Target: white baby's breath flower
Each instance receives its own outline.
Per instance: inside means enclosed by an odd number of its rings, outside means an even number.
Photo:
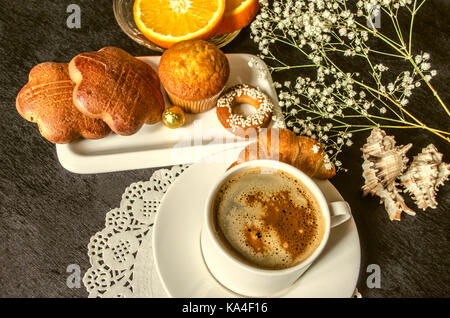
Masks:
[[[422,61],[422,55],[419,55],[415,56],[414,61],[415,59],[416,64],[420,64]]]
[[[426,63],[422,63],[420,66],[420,69],[425,71],[430,69],[431,65],[430,63],[424,62]]]
[[[394,90],[395,86],[392,82],[388,84],[387,88],[389,92],[392,92]]]
[[[320,147],[318,145],[314,144],[312,147],[312,150],[314,154],[316,154],[320,151]]]
[[[277,50],[272,51],[275,45],[282,43],[288,47],[297,48],[301,56],[299,60],[307,60],[308,68],[305,72],[299,70],[299,75],[292,83],[285,80],[280,72],[281,83],[273,82],[278,93],[279,104],[285,115],[287,126],[296,133],[319,139],[337,167],[342,164],[336,159],[342,148],[353,144],[351,131],[365,131],[359,127],[378,126],[377,120],[395,115],[390,107],[406,106],[415,88],[420,87],[422,80],[429,81],[438,73],[431,68],[429,53],[420,53],[408,60],[417,66],[395,74],[396,68],[388,74],[390,59],[385,59],[383,63],[370,61],[371,73],[374,79],[373,85],[365,79],[361,79],[358,72],[344,71],[340,68],[341,62],[340,58],[357,56],[370,60],[375,53],[369,46],[377,36],[370,28],[364,27],[364,17],[371,17],[392,12],[392,19],[397,19],[397,9],[406,6],[413,12],[412,0],[357,0],[350,5],[350,0],[339,0],[329,1],[321,0],[299,1],[290,0],[276,1],[261,0],[260,12],[250,26],[250,35],[260,52],[259,57],[266,60],[270,71],[286,71],[305,65],[290,65],[276,58]],[[262,68],[256,60],[252,60],[247,64],[259,72]],[[316,73],[307,77],[300,74],[310,74],[310,71]],[[404,117],[400,116],[398,120],[403,123]],[[383,23],[390,21],[389,16]],[[390,105],[391,100],[396,106]],[[398,113],[402,114],[401,107]],[[298,60],[293,57],[292,61]]]
[[[343,36],[347,35],[347,29],[343,27],[338,30],[340,31],[338,31],[340,36]]]

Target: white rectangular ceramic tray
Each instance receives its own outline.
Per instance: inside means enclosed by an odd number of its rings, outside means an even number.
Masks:
[[[193,163],[218,152],[234,148],[242,149],[248,141],[235,136],[223,128],[217,118],[215,108],[199,114],[187,114],[185,126],[173,130],[168,128],[161,122],[154,125],[144,125],[139,132],[131,136],[122,136],[114,134],[102,139],[96,140],[81,139],[72,143],[56,145],[57,153],[60,162],[63,167],[71,172],[83,174],[96,173],[148,168]],[[239,83],[243,83],[258,87],[270,97],[275,106],[274,113],[278,118],[282,118],[281,111],[271,77],[264,62],[255,56],[247,54],[227,54],[230,64],[230,77],[226,87],[230,87]],[[138,57],[148,63],[156,70],[161,56]],[[264,69],[248,66],[249,60],[255,58]],[[163,89],[167,107],[171,106]],[[275,125],[273,120],[268,127]]]

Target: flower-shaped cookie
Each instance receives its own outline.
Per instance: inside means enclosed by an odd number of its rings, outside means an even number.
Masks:
[[[54,143],[68,143],[80,137],[92,139],[98,139],[106,136],[110,133],[110,129],[102,120],[90,118],[80,112],[73,104],[73,90],[75,85],[71,80],[69,76],[68,67],[68,63],[54,63],[48,62],[37,65],[30,71],[28,83],[22,88],[17,97],[16,102],[16,106],[17,110],[22,117],[31,122],[38,124],[39,130],[43,137]]]
[[[70,78],[77,84],[74,90],[74,103],[80,111],[91,117],[103,119],[114,132],[121,135],[130,135],[136,133],[145,123],[152,124],[159,122],[165,106],[160,87],[160,82],[156,73],[151,66],[127,53],[121,49],[113,47],[107,47],[95,52],[89,52],[80,54],[73,58],[69,65]]]

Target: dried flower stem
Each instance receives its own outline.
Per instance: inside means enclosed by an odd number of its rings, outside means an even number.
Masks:
[[[294,83],[274,83],[279,91],[280,105],[284,112],[288,126],[296,132],[316,138],[325,144],[331,157],[335,159],[344,144],[350,146],[352,133],[368,130],[374,127],[408,129],[425,129],[450,143],[450,132],[427,126],[406,108],[413,89],[425,82],[444,110],[450,116],[448,108],[430,83],[431,78],[438,72],[430,69],[429,54],[425,53],[413,56],[412,51],[413,31],[416,14],[427,0],[360,0],[349,6],[347,0],[326,1],[322,0],[296,1],[289,0],[269,2],[264,0],[261,7],[261,12],[251,26],[253,40],[258,44],[261,58],[272,61],[269,66],[271,73],[295,69],[311,69],[317,72],[317,79],[299,76]],[[362,58],[368,64],[374,83],[370,84],[358,79],[359,73],[344,72],[335,61],[335,54]],[[310,62],[297,65],[290,65],[271,53],[270,46],[275,43],[283,44],[294,49]],[[392,72],[387,73],[388,67],[382,64],[377,64],[372,60],[373,54],[397,58],[409,62],[413,69],[401,72],[391,82]],[[379,30],[373,24],[366,26],[362,21],[369,21],[375,8],[387,15],[397,38],[390,38]],[[406,8],[411,14],[409,33],[405,38],[400,25],[398,15],[400,8]],[[381,40],[388,48],[392,48],[393,52],[370,48],[368,44],[371,37]],[[357,13],[353,13],[349,8],[356,6]],[[304,113],[306,117],[299,117],[298,112]]]
[[[374,27],[372,29],[358,22],[356,22],[358,26],[368,31],[369,33],[378,38],[390,46],[400,54],[395,56],[402,57],[410,62],[414,68],[427,85],[440,104],[444,109],[449,117],[450,115],[450,111],[437,92],[430,83],[415,62],[412,55],[412,42],[413,30],[414,18],[420,8],[427,0],[423,0],[417,8],[417,0],[414,0],[413,7],[412,11],[409,7],[407,7],[411,14],[411,19],[409,31],[409,43],[407,47],[403,39],[403,37],[397,16],[397,13],[393,13],[392,9],[387,10],[383,8],[383,10],[391,19],[401,45],[384,35]],[[380,52],[373,50],[370,51],[379,53]],[[367,15],[366,18],[370,18]]]
[[[450,139],[442,134],[450,134],[450,133],[429,127],[423,123],[414,116],[388,94],[380,91],[359,81],[352,79],[354,83],[358,84],[360,86],[385,98],[400,109],[404,113],[414,120],[418,125],[403,120],[399,121],[407,125],[405,126],[389,126],[377,125],[374,121],[374,126],[369,126],[367,127],[394,128],[421,128],[430,131],[450,143]],[[321,64],[313,64],[289,66],[272,55],[271,55],[270,59],[286,66],[280,67],[268,67],[272,71],[276,71],[300,68],[315,67],[321,67],[327,69],[329,68]],[[288,45],[297,49],[305,56],[309,59],[309,55],[296,44],[294,39],[289,39],[286,37],[282,37],[283,39],[276,38],[276,41]],[[338,70],[342,72],[338,66],[326,55],[325,51],[322,51],[324,59],[334,66]],[[360,56],[365,58],[374,71],[374,68],[368,56],[369,55],[358,54]],[[387,120],[391,120],[393,119],[378,116],[377,118]],[[376,77],[377,84],[381,85],[380,80]],[[411,64],[415,65],[414,61],[410,60]],[[399,118],[400,116],[391,109]],[[368,116],[369,121],[372,116]],[[423,77],[425,76],[421,73],[419,73]],[[303,107],[302,110],[307,111]],[[337,49],[332,51],[338,51]],[[293,40],[293,42],[289,41]],[[388,108],[387,104],[385,104]]]

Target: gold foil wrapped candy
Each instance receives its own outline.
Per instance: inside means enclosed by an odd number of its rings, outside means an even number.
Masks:
[[[185,121],[185,114],[182,108],[178,106],[173,106],[169,108],[168,108],[163,112],[162,116],[162,120],[165,125],[169,128],[171,129],[175,129],[180,127],[184,125]]]

